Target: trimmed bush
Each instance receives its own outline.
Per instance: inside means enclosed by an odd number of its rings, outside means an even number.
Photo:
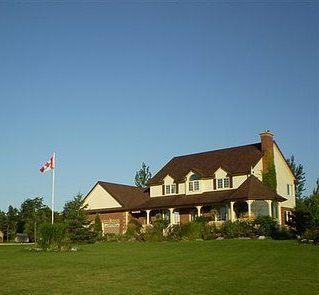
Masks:
[[[69,238],[68,237],[65,224],[61,223],[57,223],[53,224],[49,223],[43,223],[39,229],[39,238],[37,244],[38,246],[44,250],[61,250],[69,248],[70,246]]]
[[[222,225],[221,230],[221,235],[225,238],[233,238],[248,237],[252,237],[255,235],[253,223],[249,221],[236,220],[235,222],[227,221]]]
[[[269,216],[258,216],[253,223],[254,224],[255,230],[256,235],[263,236],[272,237],[275,233],[277,230],[278,225],[276,220]]]

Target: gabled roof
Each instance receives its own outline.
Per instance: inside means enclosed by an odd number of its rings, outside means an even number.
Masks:
[[[255,166],[262,157],[261,144],[259,143],[235,147],[218,150],[199,153],[175,157],[168,162],[149,182],[149,185],[154,185],[161,184],[164,178],[168,173],[176,182],[183,181],[186,175],[191,171],[198,171],[202,177],[210,177],[217,169],[221,167],[229,173],[232,174],[249,174],[251,170],[251,167]]]
[[[207,192],[200,194],[185,195],[185,194],[157,197],[150,198],[149,194],[145,192],[141,189],[136,187],[103,182],[98,183],[116,199],[124,207],[120,208],[111,208],[87,210],[93,212],[114,212],[132,210],[159,209],[164,208],[173,208],[186,207],[216,203],[221,203],[226,201],[247,200],[272,200],[281,202],[287,200],[280,196],[261,182],[255,176],[251,175],[246,181],[242,183],[240,187],[236,189],[216,191]]]
[[[125,185],[99,181],[97,184],[98,184],[110,194],[116,201],[122,205],[123,209],[128,209],[137,207],[142,204],[149,199],[149,195],[146,193],[144,193],[144,189],[134,186]]]

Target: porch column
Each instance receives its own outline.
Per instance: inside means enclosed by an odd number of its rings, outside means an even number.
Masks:
[[[173,225],[173,216],[174,208],[169,208],[170,214],[170,225]]]
[[[201,210],[202,206],[196,206],[198,215],[199,218],[201,215]]]
[[[230,204],[230,220],[233,221],[235,220],[234,204],[234,201],[231,201]]]
[[[270,217],[272,217],[272,201],[271,200],[267,200],[268,206],[268,212]]]
[[[278,212],[278,222],[280,226],[282,225],[281,214],[281,204],[278,202],[277,208]]]
[[[246,202],[248,206],[248,217],[251,217],[251,202],[252,204],[253,200],[247,200]]]
[[[150,211],[152,210],[146,210],[146,225],[150,225]]]

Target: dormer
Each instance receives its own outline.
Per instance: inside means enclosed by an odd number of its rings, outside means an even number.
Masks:
[[[186,176],[186,194],[197,194],[201,193],[201,178],[199,174],[193,171],[190,171]]]
[[[213,181],[213,189],[216,190],[222,190],[231,189],[233,186],[232,180],[232,176],[224,169],[221,167],[215,171]]]
[[[178,194],[178,185],[170,175],[166,175],[163,180],[162,191],[162,195],[174,195]]]

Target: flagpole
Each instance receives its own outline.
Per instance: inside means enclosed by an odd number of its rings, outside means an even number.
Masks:
[[[53,153],[53,158],[54,166],[52,170],[52,189],[51,202],[52,200],[51,207],[51,222],[53,225],[54,221],[54,205],[55,189],[55,153]]]

